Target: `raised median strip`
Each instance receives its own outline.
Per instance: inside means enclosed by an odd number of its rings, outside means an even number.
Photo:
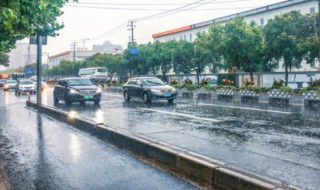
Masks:
[[[204,189],[231,190],[246,190],[287,189],[299,189],[296,187],[285,185],[278,181],[269,179],[259,175],[251,173],[241,169],[235,168],[227,164],[193,152],[189,151],[158,141],[130,133],[130,132],[102,124],[100,124],[88,119],[74,115],[71,117],[70,113],[62,111],[52,107],[42,105],[40,106],[32,102],[27,102],[27,106],[38,110],[38,111],[62,122],[66,122],[76,128],[88,132],[101,139],[112,143],[117,146],[130,152],[148,162],[167,171],[194,183],[195,184]]]

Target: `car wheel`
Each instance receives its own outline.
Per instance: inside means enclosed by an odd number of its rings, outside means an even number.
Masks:
[[[174,99],[168,99],[168,103],[173,103]]]
[[[54,95],[54,103],[57,104],[59,103],[59,99],[55,96],[57,95]]]
[[[143,97],[143,102],[146,103],[151,103],[151,101],[147,92],[145,92],[144,91],[143,95],[142,99]]]
[[[131,98],[129,97],[131,96],[129,96],[127,91],[124,91],[123,96],[124,96],[124,100],[127,102],[129,102]]]
[[[95,106],[96,105],[100,104],[101,99],[98,99],[94,101]]]
[[[20,95],[22,93],[18,91],[17,94]]]
[[[67,105],[71,105],[71,102],[67,97],[66,95],[64,99],[66,105],[69,106]]]

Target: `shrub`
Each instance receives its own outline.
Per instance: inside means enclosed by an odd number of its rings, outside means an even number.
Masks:
[[[226,85],[222,85],[224,86],[219,87],[223,89],[229,89],[234,90],[238,89],[234,86]]]
[[[251,91],[257,92],[257,93],[261,92],[261,87],[255,86],[256,85],[252,85],[247,88],[247,89]]]
[[[245,86],[250,86],[255,85],[255,82],[253,80],[246,78],[243,82]]]
[[[189,85],[193,84],[191,80],[189,79],[185,79],[184,83],[185,85]]]
[[[203,85],[202,88],[206,90],[211,91],[215,89],[214,87],[216,86],[212,86],[207,84],[208,85]]]
[[[235,74],[218,74],[217,83],[219,85],[230,85],[235,86]]]
[[[177,79],[174,79],[170,81],[170,84],[173,85],[177,85],[178,83]]]
[[[280,80],[274,80],[273,82],[272,89],[278,89],[282,87],[283,87],[284,80],[282,79],[278,79]]]
[[[203,78],[201,81],[201,85],[204,86],[204,85],[208,85],[210,81],[209,80],[208,78]]]
[[[320,79],[316,79],[316,80],[311,81],[310,87],[317,88],[315,87],[320,87]]]
[[[261,87],[261,91],[263,92],[267,92],[271,90],[273,88],[269,87]]]
[[[189,84],[185,85],[188,91],[191,92],[192,92],[198,88],[198,86],[193,84]]]
[[[286,92],[291,93],[292,91],[292,89],[291,88],[286,86],[283,86],[278,89],[278,90],[282,92]]]

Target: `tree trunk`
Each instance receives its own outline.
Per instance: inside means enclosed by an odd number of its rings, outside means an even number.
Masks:
[[[289,65],[287,64],[289,64],[287,59],[284,60],[285,64],[285,86],[289,85],[288,84],[288,73],[289,75],[288,69]]]
[[[199,82],[200,78],[199,80],[200,76],[200,74],[198,68],[196,74],[197,72],[197,78],[198,88],[200,86]]]
[[[163,80],[164,82],[168,82],[166,80],[166,73],[164,69],[163,68],[162,66],[161,68]]]
[[[250,77],[251,81],[254,81],[253,72],[253,70],[251,66],[250,67]]]

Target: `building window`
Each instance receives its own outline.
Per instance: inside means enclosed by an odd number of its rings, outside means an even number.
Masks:
[[[315,7],[311,7],[310,10],[310,14],[314,14],[315,12]]]
[[[262,18],[260,18],[260,27],[263,28],[264,28],[264,19]]]
[[[190,42],[192,42],[192,34],[190,34]]]

